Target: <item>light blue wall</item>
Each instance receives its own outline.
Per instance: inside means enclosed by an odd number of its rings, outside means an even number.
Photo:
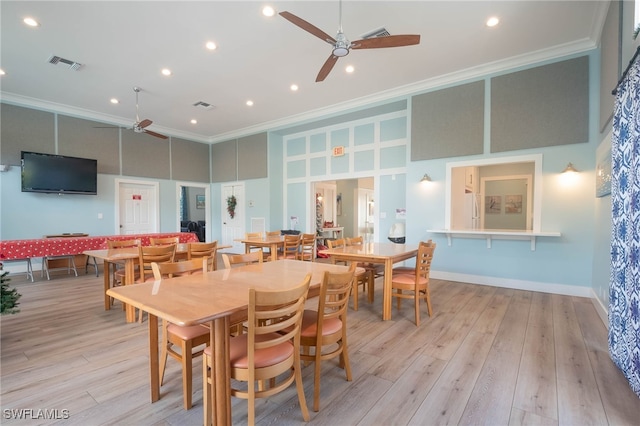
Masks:
[[[20,187],[20,169],[12,166],[9,171],[0,174],[0,218],[2,223],[0,228],[1,240],[40,238],[44,235],[80,232],[92,235],[112,235],[116,233],[115,188],[115,179],[128,179],[121,176],[98,174],[98,195],[66,195],[31,193],[22,193]],[[136,177],[131,179],[142,181],[159,182],[160,223],[159,232],[177,232],[177,206],[175,181],[146,179]],[[102,214],[102,219],[98,219],[98,214]]]
[[[591,83],[591,124],[588,143],[564,145],[536,150],[521,150],[498,155],[493,154],[414,162],[408,161],[410,137],[407,111],[379,124],[380,141],[372,142],[374,118],[345,124],[342,129],[335,127],[328,133],[311,130],[307,131],[309,148],[303,156],[310,157],[333,146],[353,144],[347,156],[331,158],[316,157],[289,168],[283,160],[287,152],[298,153],[302,145],[285,145],[286,138],[276,132],[269,133],[269,178],[244,181],[246,198],[254,201],[254,208],[247,207],[247,230],[250,225],[250,217],[266,217],[268,230],[288,227],[288,216],[295,215],[300,218],[299,227],[304,230],[308,219],[309,181],[352,178],[369,174],[369,164],[374,163],[376,194],[376,240],[385,242],[391,225],[396,222],[396,208],[406,207],[406,238],[411,243],[432,238],[438,245],[433,264],[433,275],[483,283],[539,285],[541,290],[570,287],[592,289],[604,300],[608,286],[607,255],[610,200],[595,198],[595,150],[601,138],[596,127],[599,83],[597,52],[590,55]],[[443,235],[427,233],[427,229],[443,229],[445,221],[445,179],[447,162],[481,159],[533,153],[543,154],[542,207],[541,231],[560,231],[561,238],[543,237],[537,239],[536,250],[532,252],[529,241],[495,240],[489,250],[485,240],[455,238],[450,247]],[[37,238],[50,233],[85,232],[95,235],[113,234],[115,221],[114,197],[116,176],[98,175],[98,196],[64,196],[20,193],[20,169],[14,168],[0,174],[0,235],[2,239]],[[163,232],[176,231],[176,198],[175,181],[160,181],[160,227]],[[221,184],[211,184],[212,239],[220,239]],[[570,186],[561,185],[560,173],[570,161],[580,170],[577,181]],[[301,181],[285,184],[285,174],[288,170],[304,176]],[[427,187],[418,183],[425,172],[434,180]],[[392,144],[380,148],[382,140]],[[97,219],[98,213],[103,213],[103,219]],[[345,128],[354,128],[351,134]]]

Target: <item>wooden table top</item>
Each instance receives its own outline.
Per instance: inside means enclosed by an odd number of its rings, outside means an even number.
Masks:
[[[245,244],[266,245],[270,245],[276,243],[284,243],[284,235],[278,235],[276,236],[267,236],[248,238],[244,238],[237,240]]]
[[[321,253],[341,257],[345,256],[379,260],[380,261],[389,258],[393,258],[411,255],[415,256],[418,249],[418,244],[398,244],[390,243],[366,243],[358,245],[351,245],[338,248],[318,250]]]
[[[345,266],[293,260],[281,260],[229,269],[224,269],[203,274],[178,277],[166,280],[113,288],[108,290],[108,295],[178,325],[191,325],[203,323],[244,310],[248,305],[248,289],[252,287],[273,290],[291,287],[299,284],[308,273],[312,273],[311,287],[319,288],[325,271],[343,272],[347,270]]]

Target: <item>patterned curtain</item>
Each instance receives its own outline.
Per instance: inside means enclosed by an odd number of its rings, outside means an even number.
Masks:
[[[634,392],[640,397],[640,56],[636,55],[630,64],[627,72],[617,88],[614,115],[612,145],[612,177],[611,181],[612,211],[611,265],[609,319],[609,348],[613,361],[622,371]]]

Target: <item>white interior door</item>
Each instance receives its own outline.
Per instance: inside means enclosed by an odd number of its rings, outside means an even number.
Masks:
[[[221,214],[222,222],[221,226],[222,232],[222,245],[230,245],[233,247],[229,251],[240,253],[244,253],[244,245],[236,240],[244,238],[245,234],[245,208],[246,202],[244,194],[245,187],[243,183],[236,183],[222,186],[222,198],[221,202],[222,210]],[[227,210],[228,203],[228,198],[233,195],[236,199],[236,205],[233,218]]]
[[[116,190],[118,194],[117,201],[118,199],[117,211],[118,223],[116,223],[116,233],[124,235],[135,234],[155,233],[159,232],[159,184],[151,182],[140,182],[116,180]]]

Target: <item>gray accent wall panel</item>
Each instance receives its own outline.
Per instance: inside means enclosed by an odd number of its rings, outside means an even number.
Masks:
[[[109,126],[102,123],[62,115],[58,115],[58,153],[62,155],[96,159],[98,173],[120,175],[119,142],[119,135],[120,129],[115,126],[112,128],[96,128],[96,126]]]
[[[268,178],[268,163],[267,159],[268,153],[267,132],[240,138],[239,137],[237,146],[238,152],[238,180],[264,178]]]
[[[479,154],[483,154],[484,126],[484,113],[485,81],[479,81],[418,95],[412,97],[411,140],[411,160],[414,161]]]
[[[209,145],[177,138],[171,138],[171,161],[172,179],[195,182],[210,183],[209,170]]]
[[[236,181],[238,176],[237,171],[237,140],[234,139],[229,141],[217,143],[211,146],[212,181],[213,182],[221,182]]]
[[[21,151],[28,151],[55,154],[55,137],[54,114],[52,113],[1,103],[0,108],[0,119],[1,127],[0,136],[1,140],[0,147],[0,164],[20,166]]]
[[[612,1],[609,6],[608,14],[602,31],[601,42],[600,71],[600,115],[599,128],[602,133],[613,116],[615,96],[611,93],[617,84],[618,78],[621,74],[621,69],[619,52],[620,40],[620,13],[621,3],[617,1]]]
[[[122,133],[122,175],[164,179],[170,179],[170,164],[169,139],[161,139],[142,133],[137,133],[125,129]]]
[[[493,78],[491,82],[491,153],[588,142],[589,96],[589,64],[587,55],[574,59],[563,61]]]

